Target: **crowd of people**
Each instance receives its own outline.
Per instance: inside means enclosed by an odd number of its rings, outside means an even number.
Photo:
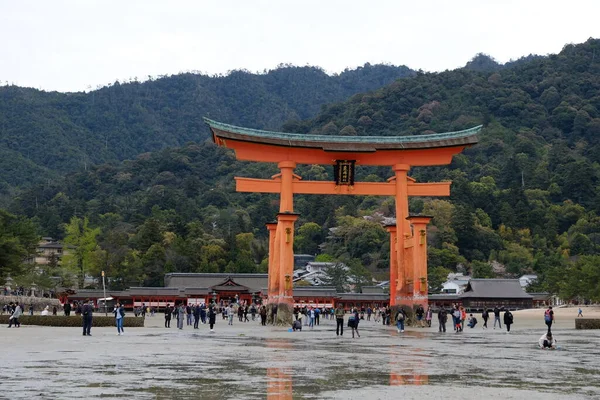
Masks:
[[[209,324],[211,333],[213,333],[217,315],[221,314],[223,320],[232,326],[236,315],[238,321],[244,323],[260,320],[261,325],[267,325],[267,309],[265,305],[244,302],[224,304],[186,304],[182,302],[172,306],[168,303],[164,310],[165,328],[170,328],[172,319],[177,320],[177,329],[183,329],[184,324],[198,330],[200,324]],[[294,307],[293,312],[294,319],[291,331],[301,331],[303,324],[310,329],[320,325],[321,319],[336,320],[336,336],[343,336],[346,312],[341,303],[335,308],[325,308],[312,306]],[[479,323],[477,317],[471,312],[467,318],[466,309],[459,304],[446,309],[443,305],[437,310],[438,332],[446,332],[446,325],[450,315],[454,332],[458,334],[463,332],[465,324],[473,330]],[[390,325],[392,320],[392,310],[389,306],[377,308],[351,308],[346,325],[351,329],[352,337],[360,338],[358,327],[361,320],[371,321],[385,325]],[[83,336],[91,336],[94,306],[93,302],[87,299],[82,302],[66,303],[63,307],[64,315],[69,317],[72,310],[82,318]],[[481,313],[482,329],[488,329],[488,321],[492,314],[494,318],[493,329],[502,329],[502,322],[509,334],[515,318],[510,310],[503,310],[498,305],[492,309],[485,308]],[[1,313],[10,315],[8,328],[20,326],[20,318],[27,312],[34,316],[34,307],[11,302],[2,307]],[[544,321],[548,329],[538,341],[539,347],[545,349],[557,349],[556,340],[550,330],[555,320],[552,305],[544,311]],[[424,309],[421,304],[414,308],[414,320],[411,325],[418,327],[432,327],[433,311],[431,307]],[[117,303],[113,311],[118,336],[124,334],[123,323],[125,316],[124,304]],[[399,307],[394,316],[398,333],[404,333],[409,316],[403,307]],[[155,310],[143,304],[134,310],[135,315],[145,317],[147,312],[154,316]],[[46,306],[40,315],[57,315],[57,307]],[[277,307],[272,307],[271,323],[276,320]],[[582,315],[581,307],[578,312],[578,317]]]
[[[34,306],[32,305],[27,306],[23,304],[19,305],[20,302],[10,302],[10,303],[3,305],[0,312],[1,315],[8,314],[12,316],[18,304],[20,309],[24,315],[26,311],[30,315],[34,315]],[[52,314],[53,315],[57,315],[58,311],[58,307],[54,306],[50,310],[50,306],[46,305],[43,309],[40,314],[44,316]]]

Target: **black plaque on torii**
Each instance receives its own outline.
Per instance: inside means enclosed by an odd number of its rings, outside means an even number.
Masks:
[[[341,185],[354,186],[354,178],[355,166],[356,160],[336,160],[336,164],[334,166],[334,170],[335,182],[336,186]]]

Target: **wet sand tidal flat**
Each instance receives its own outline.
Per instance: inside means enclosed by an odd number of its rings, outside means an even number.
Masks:
[[[467,399],[474,398],[507,399],[600,399],[600,330],[574,330],[575,309],[557,310],[557,321],[553,330],[561,348],[555,351],[543,351],[536,347],[538,338],[544,333],[543,310],[515,311],[515,322],[510,333],[500,329],[482,329],[481,324],[458,335],[453,332],[439,333],[435,319],[431,328],[410,328],[404,333],[371,321],[360,321],[360,338],[352,339],[350,328],[345,328],[343,337],[336,337],[334,321],[321,319],[321,324],[312,330],[305,326],[302,332],[290,332],[284,327],[260,326],[258,321],[242,323],[235,320],[232,327],[218,317],[214,333],[209,333],[208,325],[201,325],[197,331],[186,325],[183,330],[164,328],[162,314],[146,318],[146,328],[128,328],[124,336],[118,336],[113,328],[93,328],[91,337],[81,336],[81,329],[25,326],[18,329],[2,327],[2,367],[0,371],[0,398],[21,399],[129,398],[134,399],[388,399]],[[597,309],[583,309],[591,318],[600,314]]]

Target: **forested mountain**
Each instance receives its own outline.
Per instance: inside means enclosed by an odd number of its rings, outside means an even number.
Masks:
[[[478,277],[511,276],[533,272],[541,276],[535,290],[547,290],[567,298],[600,299],[600,164],[600,40],[589,39],[585,44],[565,46],[559,54],[522,60],[508,67],[487,69],[466,68],[438,73],[421,73],[372,92],[352,96],[348,101],[327,106],[313,119],[293,119],[284,124],[282,130],[299,133],[355,135],[412,135],[457,130],[484,124],[479,144],[457,156],[449,167],[414,168],[410,174],[420,181],[453,180],[451,199],[411,199],[411,211],[433,215],[429,247],[430,285],[434,288],[448,271],[464,267]],[[9,211],[33,219],[45,235],[64,236],[64,224],[83,226],[83,218],[89,218],[90,227],[98,228],[97,245],[86,260],[93,274],[104,268],[124,286],[130,283],[158,285],[165,271],[254,271],[264,269],[266,246],[264,222],[274,219],[278,198],[268,195],[235,193],[233,176],[268,177],[275,172],[274,166],[240,163],[228,151],[205,142],[138,156],[135,160],[118,164],[96,166],[66,177],[64,181],[46,182],[16,196]],[[373,197],[296,196],[295,204],[300,216],[295,251],[321,254],[320,258],[347,262],[358,282],[365,282],[372,274],[382,278],[387,274],[389,246],[387,234],[378,221],[384,216],[394,216],[393,199]],[[295,171],[306,179],[330,179],[332,170],[319,166],[301,166]],[[359,180],[382,181],[393,174],[387,168],[358,168]],[[227,118],[222,121],[257,126]]]
[[[413,76],[414,72],[403,66],[367,65],[330,76],[317,67],[282,66],[262,74],[255,74],[244,71],[234,71],[224,76],[210,76],[187,73],[140,82],[116,83],[87,93],[70,93],[48,92],[13,86],[0,87],[0,195],[13,187],[54,178],[65,172],[79,171],[95,164],[132,158],[141,153],[158,150],[170,146],[181,146],[188,142],[201,142],[207,138],[208,130],[202,122],[204,116],[255,128],[278,129],[283,122],[292,118],[304,119],[316,115],[322,105],[346,99],[353,94],[379,88],[399,78]]]

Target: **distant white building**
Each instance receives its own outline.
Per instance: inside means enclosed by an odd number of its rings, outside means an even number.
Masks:
[[[522,288],[525,288],[531,284],[538,279],[538,276],[536,275],[524,275],[518,279]]]
[[[471,277],[465,275],[461,273],[449,273],[448,276],[448,280],[444,283],[442,288],[441,293],[450,294],[462,294],[467,286]]]
[[[313,272],[324,272],[328,270],[328,269],[333,266],[337,264],[333,262],[319,262],[311,261],[313,262],[308,262],[305,267],[305,270],[310,273]]]
[[[299,269],[294,272],[294,282],[302,280],[314,286],[324,285],[329,279],[327,272],[329,268],[334,266],[338,263],[330,262],[318,262],[312,261],[307,264],[304,269]],[[339,264],[345,269],[348,270],[348,268],[344,263]]]

